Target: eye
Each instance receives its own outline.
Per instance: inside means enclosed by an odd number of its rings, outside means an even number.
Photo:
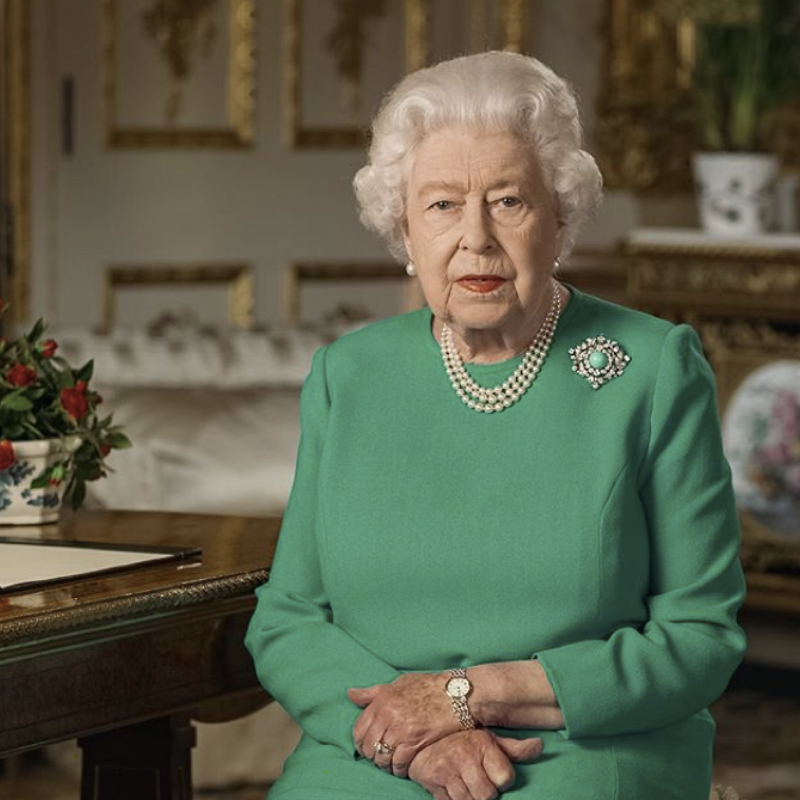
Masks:
[[[508,196],[502,198],[498,201],[501,207],[506,208],[516,208],[522,205],[522,201],[520,198],[513,196]]]
[[[454,206],[453,202],[449,200],[438,200],[430,205],[428,208],[433,210],[440,211],[447,211],[451,210]]]

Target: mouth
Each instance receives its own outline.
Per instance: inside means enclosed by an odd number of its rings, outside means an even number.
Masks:
[[[495,291],[501,287],[507,281],[504,278],[493,275],[467,275],[457,280],[458,285],[469,292],[485,294]]]

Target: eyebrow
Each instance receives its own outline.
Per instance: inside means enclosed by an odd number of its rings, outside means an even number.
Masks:
[[[422,195],[434,192],[444,191],[445,192],[464,192],[464,184],[441,181],[430,181],[423,184],[419,189],[418,194]],[[495,191],[505,189],[512,189],[517,192],[521,191],[519,181],[504,178],[487,187],[486,191]]]

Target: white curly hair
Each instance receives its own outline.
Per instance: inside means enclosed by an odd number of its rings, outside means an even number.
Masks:
[[[357,172],[353,181],[362,223],[385,239],[391,252],[401,261],[407,259],[403,238],[406,215],[406,190],[410,167],[416,149],[427,134],[452,125],[477,130],[506,131],[531,144],[539,160],[546,181],[557,200],[559,218],[564,227],[560,258],[570,253],[581,224],[599,205],[602,193],[602,176],[592,156],[582,148],[582,132],[576,97],[568,83],[535,58],[512,53],[495,51],[455,58],[407,75],[385,98],[373,122],[367,164]]]

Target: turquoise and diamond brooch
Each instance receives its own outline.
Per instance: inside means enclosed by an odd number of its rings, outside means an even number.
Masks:
[[[616,341],[610,340],[602,335],[588,338],[577,346],[569,350],[573,365],[572,370],[587,379],[595,390],[614,378],[620,376],[631,359]]]

